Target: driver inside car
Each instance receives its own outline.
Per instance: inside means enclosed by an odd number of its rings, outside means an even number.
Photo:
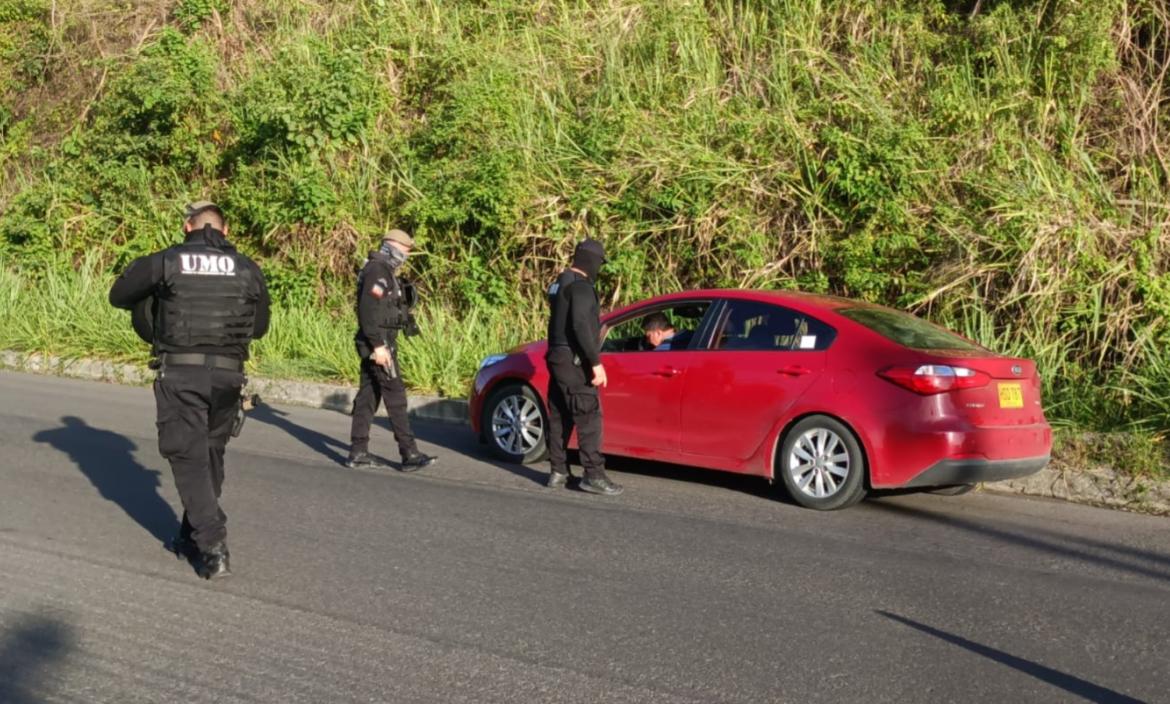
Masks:
[[[689,331],[677,333],[673,325],[664,313],[656,312],[643,318],[642,327],[644,335],[643,349],[649,350],[660,351],[675,349],[685,349],[693,333]]]

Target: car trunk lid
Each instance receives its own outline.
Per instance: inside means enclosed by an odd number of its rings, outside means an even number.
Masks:
[[[978,427],[1025,425],[1045,422],[1041,402],[1041,386],[1035,363],[1028,359],[965,353],[940,355],[935,352],[927,363],[975,372],[972,383],[947,392],[952,396],[956,410]]]

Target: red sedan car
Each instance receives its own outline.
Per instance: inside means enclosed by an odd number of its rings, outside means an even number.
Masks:
[[[783,483],[796,502],[814,509],[838,509],[859,501],[868,489],[906,487],[949,488],[956,493],[978,482],[1018,477],[1038,471],[1048,463],[1053,435],[1042,410],[1039,378],[1033,361],[1003,356],[904,312],[841,298],[781,291],[705,290],[660,296],[610,313],[603,318],[602,360],[610,382],[602,392],[605,453],[762,476]],[[500,457],[533,463],[545,457],[547,371],[544,340],[483,360],[471,391],[471,426]],[[673,339],[652,348],[642,328],[645,317],[664,314],[674,330]]]

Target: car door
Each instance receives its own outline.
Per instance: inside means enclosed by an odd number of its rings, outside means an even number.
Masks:
[[[602,362],[606,369],[609,384],[601,391],[604,425],[603,448],[606,453],[653,458],[656,453],[677,452],[679,448],[680,414],[683,383],[697,353],[688,348],[650,350],[638,347],[642,332],[640,323],[649,313],[662,312],[675,316],[689,340],[703,322],[710,305],[710,301],[689,301],[663,306],[652,306],[635,312],[610,326],[602,352]],[[689,317],[680,316],[679,311],[687,312]]]
[[[733,469],[756,453],[778,421],[785,419],[800,396],[823,375],[827,349],[836,333],[833,328],[807,315],[779,305],[749,300],[728,300],[713,326],[709,350],[692,361],[688,368],[681,401],[680,420],[681,452],[709,459],[704,464]]]

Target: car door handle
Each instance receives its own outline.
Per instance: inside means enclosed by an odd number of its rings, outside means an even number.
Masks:
[[[664,367],[656,371],[652,372],[652,374],[669,378],[678,375],[682,371],[676,368],[667,366],[669,367]]]
[[[812,370],[799,365],[790,365],[777,370],[777,373],[788,376],[802,376],[811,373]]]

